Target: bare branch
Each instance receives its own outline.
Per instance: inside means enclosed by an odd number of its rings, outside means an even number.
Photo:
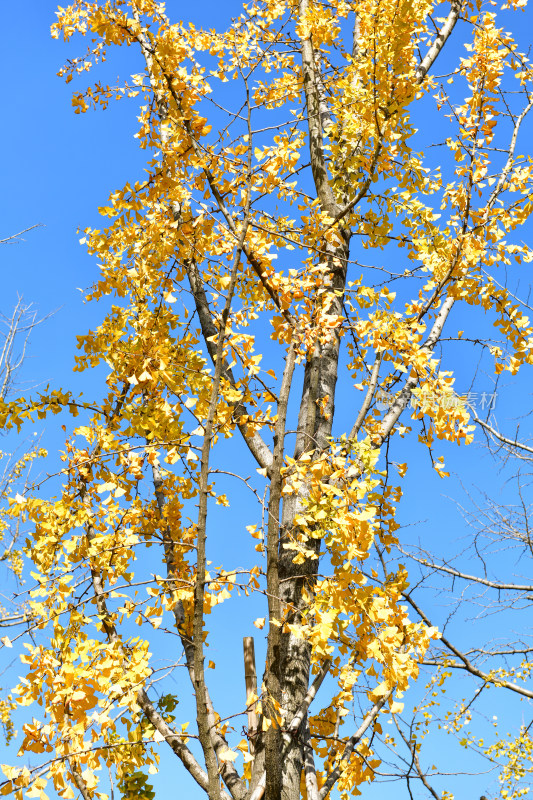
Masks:
[[[380,352],[376,356],[371,375],[364,400],[356,420],[348,437],[352,439],[356,437],[363,423],[371,404],[374,393],[375,392],[379,375],[379,371],[384,352]]]
[[[498,676],[494,676],[479,669],[441,633],[440,639],[445,646],[461,661],[461,664],[453,663],[446,665],[456,668],[464,669],[473,675],[479,678],[485,683],[508,689],[522,696],[533,699],[533,692],[525,688],[502,679]],[[413,599],[411,595],[407,592],[403,592],[402,595],[415,610],[426,624],[431,627],[431,622],[427,616]]]
[[[304,730],[304,765],[305,781],[308,800],[320,800],[320,793],[317,781],[316,769],[314,760],[313,749],[310,740],[309,722],[306,719]]]
[[[396,717],[394,717],[394,722],[395,720],[397,730],[407,746],[411,754],[413,764],[420,779],[423,784],[433,797],[437,800],[442,800],[439,795],[431,785],[421,767],[418,753],[417,744],[413,739],[405,735],[397,721]]]
[[[411,553],[406,551],[397,545],[397,549],[403,554],[420,564],[440,572],[446,573],[467,581],[473,582],[498,590],[505,590],[523,592],[533,592],[533,585],[526,584],[502,583],[490,580],[477,576],[464,573],[445,565],[437,564],[426,559],[418,558]]]
[[[453,0],[449,14],[426,55],[417,69],[415,75],[417,84],[422,83],[429,70],[433,65],[453,30],[459,18],[462,7],[462,0]]]
[[[296,714],[293,718],[289,726],[288,730],[290,734],[297,732],[312,702],[320,688],[331,666],[331,661],[327,660],[323,664],[319,672],[315,678]]]
[[[42,223],[37,223],[15,234],[9,236],[0,240],[0,244],[3,244],[11,242],[18,242],[23,241],[21,238],[24,234],[36,228],[43,227]]]
[[[501,434],[492,426],[475,415],[473,420],[478,424],[492,436],[503,444],[504,444],[511,448],[518,449],[533,455],[533,448],[516,440],[510,439]]]
[[[0,322],[4,329],[0,333],[0,339],[2,343],[0,347],[0,398],[5,399],[13,385],[16,374],[23,364],[30,335],[35,328],[49,318],[53,314],[48,314],[41,318],[37,317],[37,312],[31,304],[25,305],[21,297],[19,297],[9,317],[0,313]]]

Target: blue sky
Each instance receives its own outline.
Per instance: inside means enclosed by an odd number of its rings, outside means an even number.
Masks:
[[[66,58],[78,53],[79,41],[67,46],[50,38],[49,27],[53,21],[55,5],[47,0],[28,0],[23,4],[8,4],[3,8],[4,35],[2,51],[4,81],[1,87],[4,123],[0,131],[2,150],[3,210],[0,227],[0,239],[37,223],[43,226],[28,233],[20,243],[0,247],[3,287],[0,310],[7,314],[19,295],[36,305],[41,315],[57,311],[34,335],[22,380],[41,386],[48,383],[91,393],[102,373],[78,375],[72,373],[76,336],[97,323],[103,313],[97,307],[84,305],[81,289],[88,287],[97,276],[97,265],[79,244],[78,228],[98,225],[97,206],[105,204],[109,192],[139,177],[147,155],[139,150],[133,136],[136,129],[136,100],[110,104],[108,111],[75,115],[70,104],[71,88],[55,75]],[[408,526],[413,543],[420,537],[444,556],[454,554],[466,529],[454,501],[466,499],[463,486],[479,485],[495,497],[513,497],[511,484],[504,484],[508,473],[499,474],[492,458],[478,445],[458,451],[443,445],[436,452],[445,454],[447,466],[462,476],[443,482],[429,467],[429,459],[421,446],[409,445],[409,453],[417,455],[404,483],[406,497],[401,510],[402,521]],[[496,411],[503,430],[513,431],[515,417],[530,410],[531,382],[527,374],[521,378],[511,397],[499,392]],[[243,631],[228,627],[209,654],[221,667],[215,686],[222,694],[225,690],[224,659],[231,671],[230,650],[240,650]],[[241,4],[208,1],[187,9],[194,14],[194,21],[210,26],[222,25]],[[113,69],[124,74],[138,69],[137,54],[127,51],[113,61]],[[61,432],[53,422],[45,426],[43,441],[53,449],[60,446]],[[238,513],[219,511],[222,526],[227,525],[231,513],[231,525],[249,523],[247,507]],[[448,594],[430,602],[436,616],[446,619]],[[467,391],[471,363],[459,370],[458,391]],[[158,779],[162,797],[175,787],[177,771],[169,778]],[[478,378],[477,394],[491,391],[490,376]],[[472,633],[463,624],[456,632],[460,645],[467,643]],[[521,30],[524,37],[530,36],[532,15],[528,12]],[[167,5],[170,15],[182,13],[183,5],[172,1]],[[467,792],[486,789],[483,781],[470,785]],[[187,797],[203,797],[203,793],[187,788]],[[343,398],[348,413],[353,406],[353,398]],[[239,680],[229,697],[232,701],[240,689]],[[486,627],[488,638],[493,621],[477,624]],[[227,642],[230,635],[230,645],[224,653],[222,638]],[[256,633],[258,652],[260,636]]]

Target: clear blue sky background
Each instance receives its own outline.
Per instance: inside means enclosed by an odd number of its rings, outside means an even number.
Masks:
[[[66,58],[79,53],[79,40],[68,46],[49,38],[49,29],[56,5],[48,0],[27,0],[22,4],[6,4],[3,10],[3,80],[0,89],[5,120],[0,132],[2,156],[3,210],[0,220],[0,239],[39,222],[43,227],[27,233],[23,242],[0,247],[2,288],[0,310],[8,314],[18,295],[35,304],[42,315],[56,309],[56,314],[35,332],[22,379],[40,386],[50,383],[91,393],[98,377],[72,374],[76,335],[95,325],[103,314],[99,308],[84,305],[81,291],[97,277],[97,264],[78,243],[77,228],[98,225],[97,207],[105,203],[109,192],[140,176],[146,157],[132,137],[136,129],[136,100],[111,103],[107,111],[74,116],[70,101],[71,88],[55,75]],[[461,483],[480,486],[494,496],[512,496],[510,485],[504,486],[505,474],[498,474],[490,457],[477,446],[460,451],[442,446],[436,452],[445,454],[447,465],[462,476],[443,482],[429,468],[429,460],[423,449],[411,444],[407,455],[418,453],[405,482],[405,499],[400,513],[405,524],[421,523],[409,534],[413,542],[420,536],[427,547],[435,547],[444,556],[453,555],[466,531],[453,499],[466,499]],[[221,3],[210,0],[196,4],[168,3],[169,15],[193,14],[193,21],[220,28],[241,7],[238,2]],[[513,431],[512,418],[529,410],[531,403],[531,382],[526,373],[509,399],[502,390],[498,396],[497,415],[503,430]],[[204,797],[192,787],[181,769],[172,767],[174,776],[157,779],[162,796]],[[118,60],[115,55],[112,69],[125,73],[139,70],[138,53],[127,49]],[[43,442],[52,450],[61,445],[59,426],[46,423]],[[464,797],[479,794],[491,784],[482,779],[463,782]],[[468,391],[472,364],[466,363],[457,381],[458,392]],[[431,608],[440,624],[446,619],[448,596],[443,596],[441,606],[433,600]],[[227,630],[223,638],[239,649],[241,635],[251,631]],[[454,629],[458,643],[465,646],[472,634],[468,626]],[[210,654],[222,666],[225,656],[221,637]],[[489,376],[478,376],[477,392],[493,391]],[[531,37],[531,12],[523,17],[522,36]],[[217,670],[218,691],[225,692],[227,676]],[[241,679],[229,676],[237,686],[228,695],[232,700],[241,692]],[[433,752],[448,746],[451,754],[455,747],[444,739]],[[391,786],[371,791],[372,796],[397,789]],[[183,793],[176,791],[177,775],[183,782]],[[353,408],[353,398],[344,398],[347,410]],[[242,523],[247,522],[245,509],[241,509]]]

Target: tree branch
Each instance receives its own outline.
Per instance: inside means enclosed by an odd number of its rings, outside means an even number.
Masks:
[[[204,288],[199,275],[197,265],[188,261],[185,265],[202,330],[202,334],[209,354],[214,364],[216,353],[216,346],[213,339],[217,334],[217,329],[213,321],[213,317],[210,310]],[[273,457],[272,452],[261,436],[256,432],[251,436],[247,435],[247,423],[242,421],[242,417],[248,417],[247,410],[243,402],[239,402],[235,407],[233,413],[244,440],[250,451],[261,468],[266,468],[268,473],[272,465]],[[222,376],[235,388],[236,382],[232,371],[226,359],[222,358]]]
[[[304,741],[303,745],[304,751],[304,766],[305,782],[308,800],[320,800],[320,794],[317,781],[316,769],[314,759],[313,749],[310,740],[310,732],[308,719],[306,719],[303,733],[304,737]]]
[[[205,576],[207,564],[206,550],[207,534],[207,511],[209,492],[209,459],[215,431],[215,419],[223,367],[223,350],[226,337],[226,329],[236,284],[241,255],[248,227],[251,197],[250,187],[248,187],[245,214],[233,263],[227,297],[221,316],[221,321],[216,345],[215,370],[207,418],[205,423],[201,457],[199,485],[199,503],[196,544],[197,561],[196,576],[194,591],[193,636],[194,692],[196,701],[198,730],[207,768],[209,784],[209,800],[217,800],[221,795],[217,758],[211,737],[204,667],[204,648],[203,639],[205,584]]]
[[[379,352],[376,356],[371,375],[364,400],[356,420],[349,435],[349,439],[354,439],[357,435],[364,421],[366,414],[370,407],[377,384],[381,362],[383,357],[383,352]]]
[[[209,341],[210,337],[216,336],[217,331],[196,265],[188,260],[185,264],[199,318],[205,343],[212,360],[216,349],[213,341]],[[145,34],[142,28],[138,11],[134,9],[134,16],[140,28],[140,32],[136,37],[144,57],[149,78],[156,99],[160,122],[164,123],[168,117],[168,107],[154,77],[154,58]],[[246,436],[246,424],[238,422],[238,418],[246,415],[246,410],[243,404],[239,403],[234,412],[237,416],[237,424],[249,449],[261,468],[269,468],[272,462],[272,454],[268,446],[257,432],[251,437]],[[239,248],[244,254],[261,281],[266,290],[287,319],[292,321],[287,311],[282,309],[279,299],[268,283],[262,265],[249,249],[243,240]],[[204,164],[203,170],[211,191],[231,231],[236,238],[236,242],[240,241],[234,220],[226,206],[213,176]],[[199,156],[199,146],[189,120],[182,116],[182,121],[194,149]],[[180,101],[172,85],[172,81],[158,62],[159,67],[166,81],[168,89],[177,107],[181,109]],[[235,387],[235,382],[232,372],[224,360],[222,374]],[[171,210],[175,221],[181,218],[181,207],[176,203],[171,203]],[[163,124],[161,128],[163,141],[170,135]],[[251,148],[251,139],[248,146]]]
[[[207,792],[209,784],[207,774],[200,766],[192,753],[182,740],[180,735],[173,731],[155,708],[143,687],[137,692],[136,700],[146,717],[180,759],[184,766],[202,789]],[[106,596],[100,574],[90,559],[89,566],[98,614],[104,632],[109,642],[117,645],[123,654],[127,655],[110,613],[107,607]],[[80,496],[87,508],[88,521],[85,525],[86,534],[89,542],[93,541],[96,535],[91,521],[90,500],[87,490],[86,481],[82,480],[80,488]],[[129,386],[125,383],[122,391],[118,398],[109,420],[110,424],[116,417],[124,404]],[[222,791],[222,800],[231,800],[228,794]]]
[[[533,448],[520,442],[517,440],[513,440],[506,437],[501,434],[493,427],[475,415],[472,419],[492,436],[499,441],[507,446],[527,452],[533,455]]]
[[[343,752],[341,759],[335,767],[330,773],[320,791],[319,800],[325,800],[325,799],[343,772],[355,747],[359,742],[369,727],[378,715],[381,709],[393,693],[394,689],[393,687],[377,702],[376,702],[366,715],[361,725],[348,741]]]
[[[154,463],[152,470],[155,496],[160,518],[165,524],[164,535],[165,559],[167,570],[167,574],[171,581],[170,591],[176,590],[173,562],[173,540],[168,522],[165,513],[165,499],[160,469],[158,465]],[[173,610],[177,630],[184,650],[187,668],[193,689],[196,685],[194,667],[194,650],[193,643],[184,628],[184,612],[182,600],[178,600]],[[232,762],[219,759],[221,775],[231,794],[233,800],[243,800],[246,793],[246,788]],[[224,736],[218,732],[214,708],[206,685],[205,690],[209,729],[212,743],[217,757],[224,751],[230,748]]]
[[[533,699],[533,691],[524,688],[495,676],[491,676],[490,673],[485,673],[479,669],[441,633],[440,639],[443,643],[463,664],[450,664],[449,666],[465,669],[473,675],[481,679],[484,683],[491,684],[497,687],[503,687],[528,698]],[[432,627],[430,620],[427,616],[416,603],[408,592],[403,592],[402,595],[415,610],[421,618],[428,626]]]
[[[182,762],[184,766],[200,787],[207,793],[209,789],[208,775],[200,766],[190,750],[181,739],[181,736],[171,729],[156,709],[148,697],[144,689],[141,689],[137,695],[137,700],[146,717]],[[225,792],[221,791],[222,800],[230,800],[230,796]]]
[[[82,796],[83,800],[92,800],[91,796],[88,790],[86,783],[81,774],[75,765],[70,757],[66,757],[66,761],[71,771],[75,784],[79,791]]]
[[[319,86],[311,35],[309,32],[302,40],[301,47],[303,78],[303,82],[306,100],[309,132],[309,144],[312,172],[316,189],[322,208],[330,217],[335,218],[339,214],[340,209],[334,197],[332,189],[328,179],[323,142],[323,133],[321,121],[320,106]],[[308,0],[299,0],[299,20],[304,29],[307,25]]]
[[[526,592],[533,592],[533,585],[509,584],[501,583],[476,576],[464,573],[447,566],[436,564],[425,559],[418,558],[411,553],[407,552],[397,545],[397,549],[403,554],[420,564],[440,572],[444,572],[464,580],[474,582],[498,590],[502,590]]]
[[[452,0],[451,8],[449,14],[426,55],[417,69],[415,74],[416,84],[421,84],[426,76],[429,70],[433,65],[453,30],[459,18],[462,7],[462,0]]]
[[[422,770],[420,763],[417,747],[417,743],[410,738],[407,737],[403,732],[395,716],[394,719],[397,729],[401,737],[407,746],[412,756],[412,762],[421,781],[425,787],[436,800],[441,800],[441,798],[428,781],[425,774]]]
[[[180,735],[173,731],[155,708],[153,704],[149,699],[145,689],[141,688],[137,693],[136,700],[147,718],[158,732],[162,736],[173,751],[180,759],[184,766],[202,789],[207,792],[209,787],[208,777],[206,773],[200,766],[190,750],[182,740]],[[91,564],[92,581],[98,613],[104,631],[109,641],[118,644],[122,652],[125,652],[120,638],[107,608],[106,595],[99,575]],[[92,527],[89,522],[87,526],[89,539],[91,538]],[[222,793],[223,800],[231,800],[226,793]]]
[[[389,436],[394,426],[404,410],[407,406],[411,398],[413,389],[418,385],[419,377],[416,373],[407,380],[405,385],[385,416],[381,425],[380,444]],[[422,348],[432,352],[442,332],[445,322],[448,317],[455,302],[454,296],[448,296],[444,302],[433,324],[431,331]]]
[[[42,223],[37,223],[15,234],[9,236],[0,240],[0,244],[4,244],[10,242],[16,241],[20,241],[20,237],[24,234],[36,228],[44,226]]]

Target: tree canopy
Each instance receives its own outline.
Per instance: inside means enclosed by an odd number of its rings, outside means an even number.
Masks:
[[[533,451],[514,431],[502,432],[489,414],[502,381],[511,395],[533,360],[533,329],[518,285],[533,256],[523,236],[533,204],[533,162],[525,151],[528,114],[533,105],[533,70],[520,38],[523,0],[508,3],[411,0],[251,0],[221,32],[200,27],[156,0],[78,0],[58,10],[52,36],[86,41],[59,74],[72,83],[75,114],[128,97],[137,105],[139,147],[146,151],[146,171],[112,193],[101,213],[102,229],[86,228],[81,241],[99,263],[100,275],[85,297],[101,308],[99,325],[79,337],[75,370],[101,377],[82,397],[57,386],[0,403],[3,429],[20,431],[26,422],[60,414],[66,437],[57,474],[11,493],[6,487],[3,516],[28,532],[21,569],[28,586],[22,656],[24,675],[3,701],[2,717],[19,727],[24,766],[4,763],[4,796],[153,799],[152,776],[165,768],[183,790],[217,800],[322,800],[372,791],[372,781],[398,779],[407,795],[451,799],[458,783],[443,777],[466,769],[431,738],[452,735],[489,770],[503,798],[526,794],[533,742],[526,710],[532,649],[525,631],[497,646],[448,635],[446,614],[435,620],[435,596],[451,585],[453,602],[480,605],[479,589],[495,592],[488,608],[507,626],[507,615],[528,606],[533,588],[506,559],[512,545],[524,561],[531,553],[527,499],[505,511],[492,499],[470,512],[471,531],[464,549],[477,560],[452,560],[423,537],[416,547],[398,521],[410,465],[421,461],[446,479],[445,452],[472,444],[475,435],[526,461]],[[508,731],[490,723],[465,727],[503,694],[515,710]],[[222,676],[207,648],[237,629],[245,638],[245,681],[241,648],[230,652]],[[126,47],[136,71],[114,83],[113,54]],[[456,376],[485,396],[481,408],[455,386]],[[492,377],[490,393],[476,381],[480,362]],[[443,692],[450,710],[439,712]]]

